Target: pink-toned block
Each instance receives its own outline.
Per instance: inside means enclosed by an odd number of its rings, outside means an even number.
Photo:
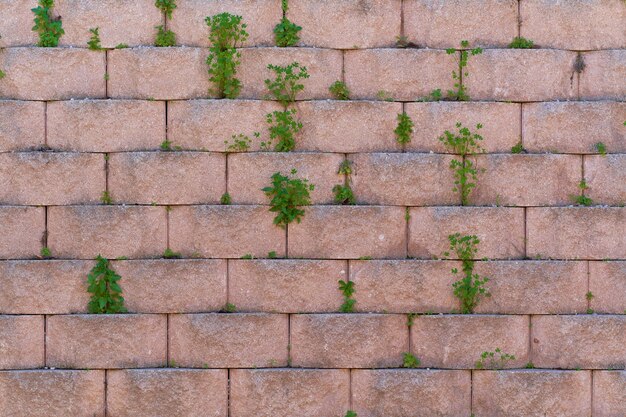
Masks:
[[[46,121],[45,110],[46,103],[36,102],[0,100],[0,152],[26,150],[30,150],[43,147],[45,140],[45,125]]]
[[[597,204],[603,204],[623,206],[626,204],[626,154],[610,154],[605,156],[589,155],[584,157],[584,170],[586,183],[589,188],[585,191],[585,195],[589,197]]]
[[[580,77],[580,98],[593,100],[604,99],[626,100],[626,86],[624,82],[626,78],[626,49],[615,49],[611,50],[587,52],[582,55],[586,66]]]
[[[32,207],[0,206],[0,258],[4,259],[19,258],[31,258],[39,255],[42,244],[42,240],[45,229],[45,210],[41,207]]]
[[[619,417],[626,414],[626,371],[593,371],[593,417]]]
[[[0,3],[0,14],[3,18],[0,22],[0,32],[3,36],[0,39],[0,48],[19,46],[34,45],[38,42],[38,34],[32,30],[34,16],[31,10],[37,6],[38,0],[5,0]]]
[[[288,365],[289,323],[288,315],[282,314],[236,314],[204,314],[172,315],[169,320],[169,357],[179,365],[189,367],[232,368],[274,367]]]
[[[10,369],[35,368],[44,366],[44,317],[31,315],[16,316],[0,315],[0,369]]]
[[[626,314],[626,262],[622,261],[601,261],[597,262],[589,262],[589,291],[594,295],[590,302],[590,308],[599,313],[618,314]]]

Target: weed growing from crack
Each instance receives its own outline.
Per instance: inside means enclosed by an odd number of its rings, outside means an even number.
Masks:
[[[239,95],[241,88],[241,82],[235,77],[237,73],[237,69],[241,55],[236,48],[244,42],[248,38],[247,25],[242,22],[242,17],[228,13],[222,13],[210,17],[206,17],[205,21],[208,26],[210,31],[209,38],[211,45],[209,49],[209,54],[206,62],[209,67],[210,80],[214,85],[213,93],[222,98],[227,98],[234,99]]]
[[[92,294],[91,298],[88,304],[88,312],[95,314],[106,314],[123,313],[127,311],[124,305],[124,299],[122,296],[122,290],[118,282],[121,278],[110,266],[109,260],[99,255],[96,258],[96,264],[92,269],[88,275],[88,292]]]
[[[270,198],[270,212],[277,213],[273,223],[284,228],[288,224],[294,221],[300,223],[302,217],[306,211],[301,207],[310,205],[310,191],[313,191],[315,186],[311,184],[306,179],[292,178],[277,172],[272,175],[272,185],[261,190]],[[290,173],[294,175],[298,172],[293,168]]]
[[[354,308],[356,301],[353,297],[356,290],[355,287],[355,282],[351,281],[338,280],[339,288],[340,292],[341,291],[344,298],[344,302],[340,307],[340,311],[343,313],[349,313],[354,312]]]
[[[99,51],[103,50],[102,46],[101,45],[101,40],[99,34],[99,28],[98,27],[94,28],[88,29],[91,34],[90,40],[88,42],[88,49],[95,51]]]
[[[37,7],[30,10],[35,14],[34,23],[32,30],[38,33],[39,37],[38,47],[57,47],[61,36],[65,33],[62,27],[62,23],[60,18],[51,18],[51,10],[54,6],[54,0],[39,0]]]

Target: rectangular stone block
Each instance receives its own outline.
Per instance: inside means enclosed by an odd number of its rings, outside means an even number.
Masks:
[[[284,257],[286,252],[286,231],[273,224],[274,215],[267,206],[183,206],[173,208],[169,214],[170,228],[170,245],[173,250],[187,256],[196,256],[222,258],[239,258],[245,255],[249,254],[255,257],[266,257],[268,253],[274,251],[278,257]]]
[[[406,325],[406,316],[393,314],[370,314],[366,315],[356,314],[299,314],[291,317],[291,353],[292,365],[296,367],[321,368],[374,368],[399,367],[402,362],[402,353],[408,351],[408,333]]]
[[[165,315],[106,314],[91,314],[89,315],[60,315],[50,316],[47,321],[46,344],[46,364],[51,367],[68,368],[89,368],[93,369],[161,367],[166,365],[167,325]]]
[[[0,100],[0,152],[31,150],[43,147],[45,142],[46,104],[39,102]]]
[[[537,257],[559,259],[626,259],[626,247],[623,243],[626,232],[626,208],[620,207],[577,207],[547,208],[537,207],[527,209],[527,255],[533,258]]]
[[[106,93],[105,80],[105,53],[92,51],[80,48],[61,48],[19,47],[13,48],[0,49],[0,67],[7,74],[0,83],[0,98],[8,98],[24,100],[65,100],[75,98],[104,98]]]
[[[586,183],[589,188],[585,191],[585,195],[591,198],[595,204],[601,204],[623,206],[626,204],[626,154],[610,154],[605,156],[593,155],[584,156],[584,171]]]
[[[467,207],[411,207],[409,214],[409,256],[424,259],[430,259],[434,257],[441,257],[450,250],[448,236],[457,233],[464,235],[476,235],[479,239],[477,258],[503,259],[524,257],[524,209],[520,208],[490,207]],[[451,253],[449,258],[455,258],[457,254]]]
[[[532,319],[531,337],[532,360],[535,366],[542,368],[589,369],[626,369],[626,315],[593,315],[557,316],[537,316]]]
[[[0,259],[12,259],[31,258],[39,255],[42,245],[42,240],[45,229],[45,209],[42,207],[32,207],[0,206]]]
[[[487,371],[478,371],[473,373],[473,410],[476,415],[488,417],[504,416],[521,417],[541,417],[549,415],[560,416],[585,417],[591,415],[591,373],[587,371],[527,370],[514,370],[501,372]]]
[[[593,371],[593,397],[592,401],[593,407],[593,416],[602,417],[618,417],[626,413],[626,371]]]
[[[37,0],[5,0],[0,3],[0,15],[4,16],[0,24],[0,33],[2,33],[2,38],[0,38],[0,48],[20,46],[33,45],[37,43],[38,37],[36,32],[32,31],[33,21],[34,16],[30,9],[37,7]]]
[[[620,261],[600,261],[596,262],[589,262],[589,291],[594,295],[590,302],[590,308],[599,313],[616,314],[626,314],[626,262]]]
[[[397,258],[406,256],[406,222],[404,218],[405,212],[404,208],[400,207],[366,206],[314,206],[306,208],[306,212],[300,224],[292,224],[289,228],[289,256],[294,257],[329,258],[334,259],[357,258],[369,256],[375,258]]]
[[[64,417],[69,415],[79,417],[86,417],[103,416],[105,411],[105,372],[89,370],[28,370],[24,371],[10,371],[0,372],[0,408],[6,416],[53,417]]]
[[[323,370],[319,369],[256,369],[252,370],[238,369],[232,369],[231,377],[230,417],[247,417],[253,415],[257,417],[292,417],[296,415],[300,417],[337,416],[344,415],[349,406],[350,390],[350,371],[346,369]]]
[[[421,360],[421,366],[428,367],[463,369],[474,369],[483,352],[494,352],[498,347],[503,353],[514,355],[515,359],[501,365],[507,368],[519,368],[528,362],[528,347],[529,317],[520,315],[512,316],[484,315],[423,315],[414,318],[411,328],[411,348],[414,355]],[[488,361],[485,366],[490,366]]]
[[[105,171],[105,161],[101,154],[33,152],[18,152],[16,153],[0,153],[0,184],[7,184],[0,188],[0,201],[4,204],[27,205],[56,205],[79,204],[93,204],[98,202],[106,186]]]
[[[458,56],[448,55],[444,50],[390,49],[373,49],[346,51],[344,58],[345,82],[352,93],[351,98],[356,99],[375,99],[384,96],[395,100],[408,101],[414,101],[429,95],[434,89],[440,89],[444,92],[453,88],[452,70],[458,71]]]
[[[59,257],[89,259],[95,258],[99,254],[108,258],[127,257],[131,258],[160,256],[167,246],[166,213],[164,207],[126,206],[60,206],[48,208],[48,244],[51,251],[54,255]]]
[[[595,51],[587,52],[583,54],[583,59],[585,63],[585,68],[580,77],[579,99],[589,99],[594,100],[605,99],[626,100],[626,87],[623,81],[626,77],[626,49],[611,49],[613,50]]]
[[[169,357],[180,366],[187,367],[224,368],[247,368],[284,366],[288,365],[289,323],[288,316],[283,314],[237,314],[204,314],[172,315],[169,320]]]
[[[341,293],[338,289],[338,280],[347,280],[347,262],[330,260],[293,260],[234,260],[229,262],[229,301],[237,307],[238,311],[256,311],[286,313],[311,312],[333,312],[338,310],[343,301]]]
[[[216,417],[222,417],[227,415],[228,403],[228,374],[226,369],[197,370],[185,369],[137,369],[133,370],[113,370],[108,372],[107,381],[107,413],[114,415],[155,416],[159,415],[193,417],[209,416]]]
[[[47,143],[52,149],[69,151],[90,152],[110,152],[148,150],[158,149],[160,145],[165,139],[165,103],[134,100],[73,100],[67,101],[48,102],[47,107]]]
[[[45,347],[44,346],[44,317],[36,315],[23,315],[19,316],[7,315],[0,315],[0,369],[15,369],[43,367],[45,363],[44,358]]]

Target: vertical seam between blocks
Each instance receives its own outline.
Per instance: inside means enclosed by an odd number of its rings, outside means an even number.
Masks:
[[[523,207],[524,215],[524,259],[528,259],[528,234],[527,219],[528,207]]]
[[[166,207],[165,211],[166,217],[166,249],[169,248],[170,248],[170,210]]]
[[[404,10],[405,4],[404,0],[401,0],[400,5],[400,39],[405,36],[405,27]]]
[[[227,370],[227,416],[230,417],[231,413],[231,369],[229,368],[225,370]]]
[[[41,242],[43,247],[46,248],[48,247],[48,210],[49,206],[45,205],[47,206],[44,206],[44,230],[42,238],[42,242]]]
[[[354,369],[350,368],[348,370],[349,382],[348,401],[349,406],[349,410],[353,410],[353,392],[352,383],[353,377],[352,373]]]
[[[474,395],[473,382],[474,370],[470,369],[470,415],[473,415],[474,401]]]
[[[108,370],[105,369],[104,372],[104,416],[107,417],[108,413]]]
[[[528,361],[529,363],[533,363],[533,329],[532,320],[533,314],[529,315],[529,328],[528,349]]]
[[[517,0],[517,29],[518,37],[521,37],[522,15],[521,17],[521,0]]]
[[[170,315],[168,312],[166,315],[166,367],[169,367],[170,361],[171,361],[170,356],[170,339],[169,335],[170,331]]]
[[[44,100],[44,147],[47,148],[48,146],[48,102]]]
[[[105,190],[108,194],[109,188],[109,166],[110,152],[109,154],[108,152],[104,154],[105,164]]]
[[[105,96],[108,100],[109,96],[109,92],[108,85],[109,81],[108,70],[108,50],[104,50],[105,76],[104,74],[105,82]]]
[[[229,177],[228,173],[229,167],[228,161],[229,163],[229,154],[227,151],[225,154],[225,174],[224,178],[225,184],[225,192],[228,193],[229,191],[229,186],[228,188],[229,182]]]
[[[520,103],[520,126],[519,136],[520,142],[522,145],[522,149],[524,149],[524,133],[523,135],[524,129],[524,103]]]
[[[590,412],[589,416],[593,416],[594,412],[594,375],[595,371],[590,369]]]
[[[289,257],[289,236],[288,232],[289,228],[289,224],[288,223],[285,227],[285,258],[288,259]]]
[[[291,312],[286,315],[288,316],[287,337],[288,346],[287,347],[287,367],[290,368],[292,367],[292,347],[291,326]]]
[[[405,210],[405,258],[408,259],[409,257],[409,248],[410,236],[411,236],[410,232],[411,232],[410,228],[411,212],[411,207],[406,205]]]
[[[45,313],[43,316],[44,321],[43,322],[43,363],[45,369],[47,366],[47,316]]]
[[[341,67],[341,80],[345,85],[345,55],[346,51],[342,49],[341,52],[341,62],[342,60]]]
[[[230,259],[226,259],[226,301],[225,305],[229,305],[227,304],[230,303],[230,298],[229,300],[230,294],[230,282],[229,284],[230,278]]]
[[[590,284],[590,262],[588,259],[586,262],[587,286],[587,293],[588,295],[591,291]],[[588,312],[590,308],[591,310],[591,303],[592,299],[586,296],[587,304],[587,306]]]

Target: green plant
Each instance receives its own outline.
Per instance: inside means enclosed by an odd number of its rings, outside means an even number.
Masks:
[[[524,367],[526,369],[534,369],[535,367],[533,363],[532,362],[528,362]]]
[[[335,203],[343,205],[355,205],[356,201],[353,191],[349,184],[341,185],[338,184],[334,186],[332,190],[334,194],[334,199]]]
[[[229,205],[233,202],[229,193],[225,193],[221,196],[220,200],[220,204],[225,205]]]
[[[338,174],[342,174],[348,176],[352,174],[352,161],[345,159],[340,165],[338,172]]]
[[[88,304],[88,312],[98,314],[105,314],[122,313],[126,312],[124,305],[124,299],[122,296],[122,290],[118,282],[121,278],[110,266],[109,260],[99,255],[96,257],[96,264],[92,269],[88,275],[88,292],[92,294],[91,298]]]
[[[523,144],[520,140],[518,143],[511,148],[511,153],[515,154],[519,154],[524,152]]]
[[[282,8],[283,16],[280,22],[275,27],[273,31],[274,32],[276,45],[280,47],[287,47],[296,45],[299,40],[299,36],[298,34],[303,28],[292,22],[285,16],[288,9],[288,0],[282,0]]]
[[[99,29],[97,26],[96,28],[92,28],[88,30],[92,34],[89,41],[88,42],[88,49],[92,50],[97,51],[103,50],[99,34]]]
[[[6,74],[3,70],[0,70],[0,79],[1,79],[5,78]]]
[[[481,355],[479,360],[475,364],[475,369],[493,369],[498,370],[502,369],[506,366],[508,362],[516,359],[514,355],[507,354],[502,352],[500,348],[496,348],[494,352],[485,351]]]
[[[603,142],[599,142],[594,145],[596,150],[600,155],[605,156],[607,155],[607,150],[606,146]]]
[[[104,190],[100,199],[102,203],[106,205],[110,205],[113,203],[112,198],[109,192],[105,190],[105,192]]]
[[[467,92],[467,89],[463,82],[463,77],[467,77],[470,75],[466,69],[469,56],[474,56],[482,53],[483,51],[481,47],[469,49],[469,42],[466,40],[461,40],[461,46],[459,64],[459,71],[452,71],[452,77],[454,81],[454,88],[457,90],[448,90],[447,95],[448,99],[463,101],[468,101],[470,98]],[[454,54],[458,51],[454,48],[450,48],[445,51],[449,54]]]
[[[176,42],[176,36],[174,32],[170,30],[165,30],[163,26],[164,25],[160,25],[155,27],[157,29],[157,33],[155,41],[155,47],[170,47],[175,46]]]
[[[344,301],[339,310],[343,313],[349,313],[354,311],[354,305],[356,304],[356,300],[353,297],[355,290],[355,283],[352,281],[348,281],[340,280],[338,281],[339,289],[342,293],[344,297]]]
[[[182,257],[181,253],[177,252],[174,252],[171,248],[167,247],[162,256],[163,258],[168,259],[178,259],[182,258]]]
[[[594,314],[595,312],[593,309],[589,308],[586,310],[587,315],[588,314]]]
[[[115,49],[124,49],[129,48],[129,45],[124,43],[121,43],[117,45],[116,44]]]
[[[241,255],[240,259],[245,260],[250,260],[254,259],[254,256],[251,254],[246,254],[242,256]]]
[[[571,195],[570,197],[574,203],[583,206],[589,206],[593,205],[593,200],[590,198],[584,195],[584,193],[589,187],[584,179],[579,182],[578,187],[580,190],[580,195]]]
[[[412,120],[405,111],[397,116],[398,124],[394,132],[396,136],[396,140],[398,143],[403,145],[411,141],[411,135],[413,132],[414,124]]]
[[[351,410],[348,410],[345,416],[343,417],[357,417],[357,413]]]
[[[51,17],[51,10],[54,6],[54,0],[39,0],[37,7],[30,10],[35,14],[34,23],[32,30],[37,32],[39,36],[38,46],[43,47],[54,47],[58,46],[60,37],[65,33],[62,27],[62,23],[60,18],[55,19]]]
[[[176,0],[156,0],[155,5],[158,8],[163,12],[165,13],[168,19],[171,19],[173,10],[177,7],[176,2]]]
[[[305,212],[301,207],[310,205],[310,191],[314,191],[314,185],[308,183],[308,180],[296,178],[291,179],[287,176],[277,172],[272,175],[272,185],[261,190],[271,199],[270,203],[271,207],[269,211],[277,213],[273,223],[281,227],[284,227],[295,220],[299,224]],[[290,173],[294,175],[298,172],[293,168]]]
[[[509,48],[518,49],[532,49],[534,46],[534,42],[531,40],[527,39],[523,37],[515,37],[512,42],[508,45]]]
[[[295,101],[298,93],[304,90],[304,85],[299,82],[310,77],[306,67],[301,65],[297,62],[293,62],[286,66],[282,66],[269,64],[267,68],[274,72],[275,77],[274,80],[266,79],[265,84],[269,91],[269,97],[274,99],[282,104],[284,108]]]
[[[294,149],[296,143],[295,139],[296,135],[302,128],[303,124],[293,117],[296,113],[296,109],[288,109],[290,110],[279,111],[275,111],[266,115],[266,120],[269,125],[269,131],[270,137],[268,141],[261,143],[261,149],[267,151],[272,150],[272,146],[276,139],[276,143],[273,147],[273,150],[277,152],[288,152]]]
[[[449,257],[451,252],[455,252],[458,258],[462,263],[462,270],[463,276],[460,280],[453,283],[454,295],[460,300],[461,306],[461,313],[466,314],[472,313],[482,296],[490,297],[490,294],[484,286],[489,280],[489,278],[479,276],[473,272],[474,268],[474,260],[478,251],[478,245],[480,241],[476,235],[468,235],[462,236],[458,233],[448,236],[450,244],[450,252],[443,253],[445,257]],[[456,275],[460,272],[454,267],[451,272]]]
[[[588,291],[586,294],[586,298],[589,302],[590,301],[595,297],[591,291]]]
[[[167,139],[165,139],[160,145],[160,149],[164,151],[168,151],[172,150],[172,142]]]
[[[449,167],[455,171],[455,184],[454,191],[460,193],[462,205],[467,205],[469,201],[469,196],[472,190],[476,185],[473,181],[477,181],[478,170],[475,165],[468,157],[483,151],[480,142],[484,139],[477,133],[472,133],[467,127],[463,127],[461,123],[457,121],[456,126],[459,130],[459,134],[454,134],[446,130],[443,135],[439,137],[439,141],[450,151],[461,156],[462,160],[453,159]],[[482,124],[477,124],[475,129],[479,130],[482,128]]]
[[[238,310],[237,309],[235,305],[231,303],[228,303],[223,307],[222,312],[227,313],[234,313]]]
[[[227,140],[223,141],[226,146],[226,153],[235,152],[247,152],[250,148],[252,141],[248,136],[243,134],[237,135],[232,135],[232,144]],[[256,138],[260,137],[260,132],[254,132],[253,134]]]
[[[374,259],[370,256],[362,256],[357,259],[359,260],[370,260]]]
[[[40,254],[41,258],[42,258],[46,259],[51,257],[51,253],[50,249],[46,246],[47,247],[42,247]]]
[[[350,92],[345,82],[340,81],[336,81],[328,88],[333,97],[338,100],[349,100]]]
[[[268,256],[266,256],[270,259],[277,259],[278,257],[277,253],[275,252],[277,251],[270,251],[269,253],[268,251]]]
[[[394,99],[390,92],[388,92],[384,90],[379,90],[376,95],[377,99],[383,101],[392,102],[395,100]]]
[[[403,367],[406,368],[418,368],[420,365],[420,360],[412,354],[408,352],[404,352],[406,353],[403,353]]]
[[[236,48],[248,38],[247,25],[242,23],[242,17],[228,13],[222,13],[204,19],[210,30],[209,39],[211,45],[209,49],[209,54],[206,62],[209,67],[210,80],[215,86],[215,94],[219,96],[232,99],[237,97],[241,89],[241,82],[235,77],[237,72],[237,67],[240,63],[239,59],[241,55]]]

